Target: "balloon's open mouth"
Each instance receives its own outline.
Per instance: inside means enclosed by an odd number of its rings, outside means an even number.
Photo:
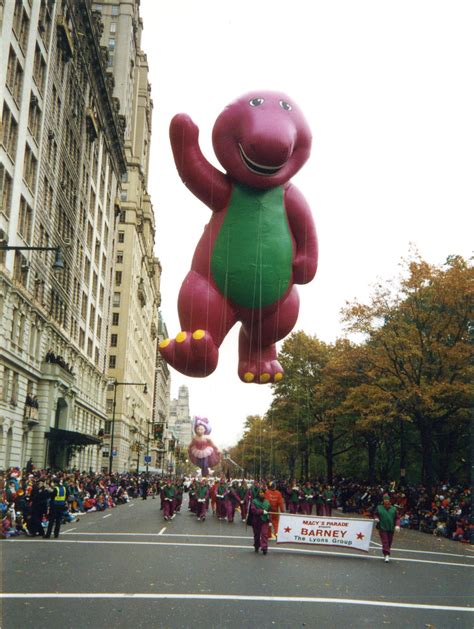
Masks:
[[[267,176],[276,174],[284,165],[284,164],[277,166],[270,166],[259,164],[249,158],[246,154],[241,144],[239,143],[239,148],[241,157],[244,163],[249,170],[257,174]]]

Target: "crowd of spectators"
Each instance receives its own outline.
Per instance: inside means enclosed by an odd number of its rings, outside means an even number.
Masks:
[[[400,523],[401,527],[420,531],[442,537],[466,543],[470,541],[472,527],[471,520],[471,497],[470,488],[462,485],[443,483],[436,486],[429,490],[421,485],[402,484],[390,487],[378,485],[370,486],[366,484],[353,482],[349,480],[342,479],[335,484],[335,494],[337,502],[343,512],[370,515],[377,504],[380,504],[384,493],[389,492],[392,502],[397,508],[400,515]]]
[[[31,459],[23,471],[18,468],[12,468],[0,473],[0,512],[2,519],[0,537],[4,538],[23,534],[30,535],[29,524],[38,490],[45,493],[46,498],[58,482],[65,487],[67,492],[67,508],[65,512],[65,521],[72,521],[86,513],[114,508],[142,495],[144,491],[152,497],[159,495],[163,479],[157,476],[132,473],[99,473],[80,471],[60,472],[34,469]],[[400,484],[384,485],[371,485],[339,477],[331,485],[320,482],[300,483],[300,498],[304,498],[303,485],[311,485],[311,491],[318,514],[319,502],[327,502],[329,495],[333,507],[339,509],[344,513],[356,513],[364,516],[371,517],[377,505],[381,504],[383,495],[389,493],[392,503],[397,507],[402,527],[469,544],[472,532],[471,515],[471,497],[470,488],[463,485],[443,483],[430,490],[421,485]],[[276,483],[287,501],[295,483],[281,481]],[[44,528],[48,525],[47,499],[42,517]]]
[[[60,484],[66,488],[67,496],[67,508],[64,515],[64,522],[74,522],[78,517],[87,513],[107,510],[126,503],[140,495],[143,487],[143,475],[129,473],[111,474],[74,471],[70,472],[54,472],[44,469],[38,470],[29,465],[22,471],[18,468],[12,468],[0,473],[0,510],[2,521],[0,539],[31,534],[30,521],[37,502],[39,493],[44,496],[44,505],[42,509],[42,527],[48,528],[48,498],[55,485]],[[152,494],[157,491],[158,479],[152,475],[147,482],[147,491]]]

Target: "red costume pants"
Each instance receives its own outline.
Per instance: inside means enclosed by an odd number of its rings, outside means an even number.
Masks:
[[[226,517],[226,510],[224,498],[217,498],[216,503],[216,514],[219,519],[225,519]]]
[[[312,502],[308,501],[304,501],[302,504],[302,513],[306,515],[311,515],[312,509]]]
[[[166,518],[171,518],[174,514],[174,500],[172,499],[166,499],[165,497],[164,501],[163,510],[165,519]]]
[[[382,545],[382,551],[384,556],[390,555],[390,552],[393,539],[394,533],[393,531],[386,531],[379,529],[379,534]]]
[[[269,522],[262,522],[259,517],[254,515],[253,518],[252,526],[254,534],[254,547],[257,549],[268,550]]]
[[[234,521],[235,511],[235,504],[230,500],[226,500],[225,503],[226,514],[228,522],[232,522]]]
[[[206,516],[207,508],[206,500],[202,501],[202,502],[198,499],[196,503],[196,513],[198,518],[204,520]]]

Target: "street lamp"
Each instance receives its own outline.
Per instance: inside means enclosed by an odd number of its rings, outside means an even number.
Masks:
[[[42,246],[34,247],[18,246],[0,245],[0,251],[7,251],[11,250],[16,251],[55,251],[55,259],[52,267],[54,271],[60,271],[64,269],[64,262],[62,256],[61,249],[59,246],[53,247],[40,247]]]
[[[147,394],[147,383],[131,382],[120,382],[114,381],[113,384],[114,388],[113,409],[112,417],[111,436],[110,441],[109,464],[109,474],[113,473],[112,472],[113,454],[113,448],[114,432],[115,424],[116,402],[116,394],[118,385],[126,386],[135,385],[144,387],[143,392],[145,394]]]
[[[150,452],[150,440],[156,439],[155,428],[155,423],[152,419],[151,421],[147,421],[147,439],[146,458],[145,463],[146,461],[146,469],[147,477],[149,476],[149,472]],[[150,436],[150,425],[151,427],[151,439]]]

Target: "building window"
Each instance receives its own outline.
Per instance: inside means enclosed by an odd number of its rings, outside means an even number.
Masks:
[[[110,355],[109,358],[109,368],[113,369],[116,368],[116,356],[112,355]]]
[[[95,308],[93,304],[91,304],[90,307],[89,324],[89,328],[92,333],[94,333],[95,323]]]
[[[111,341],[110,346],[113,347],[117,347],[118,341],[118,335],[116,334],[112,334],[111,337]]]
[[[84,280],[88,285],[90,277],[91,263],[87,256],[85,256],[84,259]]]
[[[120,271],[116,271],[115,276],[115,285],[117,286],[121,286],[122,282],[122,272]]]
[[[89,221],[88,225],[87,234],[87,245],[90,251],[92,250],[93,234],[93,227],[91,223]]]
[[[82,294],[81,311],[81,315],[84,320],[86,319],[87,313],[87,295],[84,291]]]
[[[119,324],[119,313],[113,313],[112,316],[112,325],[114,326],[118,326]]]
[[[119,13],[119,6],[117,5],[111,5],[111,15],[113,16],[117,16]]]
[[[24,53],[26,52],[28,42],[29,24],[29,20],[28,16],[23,9],[19,38],[19,43],[21,48]]]
[[[114,292],[113,297],[113,307],[119,307],[120,305],[120,292]]]
[[[12,382],[12,386],[10,404],[16,406],[18,401],[18,393],[19,375],[17,372],[13,372]]]
[[[12,47],[10,47],[7,71],[6,84],[16,103],[19,104],[21,95],[21,90],[23,83],[23,69]]]
[[[6,170],[5,170],[4,166],[0,164],[0,210],[8,219],[10,216],[11,207],[12,185],[12,179]]]
[[[49,41],[49,36],[51,25],[51,16],[47,7],[46,6],[46,0],[41,0],[41,4],[38,24],[38,28],[39,32],[44,44],[47,46]]]
[[[110,31],[111,33],[115,33],[116,31],[116,26],[117,26],[116,22],[111,22],[110,25]]]
[[[123,252],[119,251],[118,253],[117,251],[116,263],[121,264],[123,263]]]
[[[4,101],[1,129],[2,129],[1,142],[10,158],[14,163],[15,158],[18,134],[18,125],[6,103]]]
[[[25,52],[28,39],[29,19],[27,14],[23,7],[22,0],[16,0],[14,13],[13,20],[13,29],[21,47],[24,53]]]
[[[38,99],[31,92],[30,101],[28,121],[28,128],[32,136],[37,144],[39,143],[39,139],[41,116],[41,111],[38,105]]]
[[[118,234],[118,242],[120,243],[124,243],[125,241],[125,233],[123,231],[119,231]]]
[[[32,151],[30,147],[27,142],[25,149],[24,163],[23,178],[30,190],[33,191],[35,186],[36,179],[37,167],[38,162]]]
[[[25,242],[29,244],[31,238],[32,220],[32,210],[22,195],[20,202],[19,211],[18,232]]]
[[[109,38],[108,43],[108,48],[111,52],[112,51],[115,49],[115,38]]]
[[[2,391],[2,400],[7,402],[8,398],[9,391],[10,375],[11,371],[7,368],[5,366],[3,370]]]
[[[43,58],[41,51],[38,45],[36,45],[33,72],[33,78],[41,93],[43,93],[45,81],[46,71],[46,63]]]

